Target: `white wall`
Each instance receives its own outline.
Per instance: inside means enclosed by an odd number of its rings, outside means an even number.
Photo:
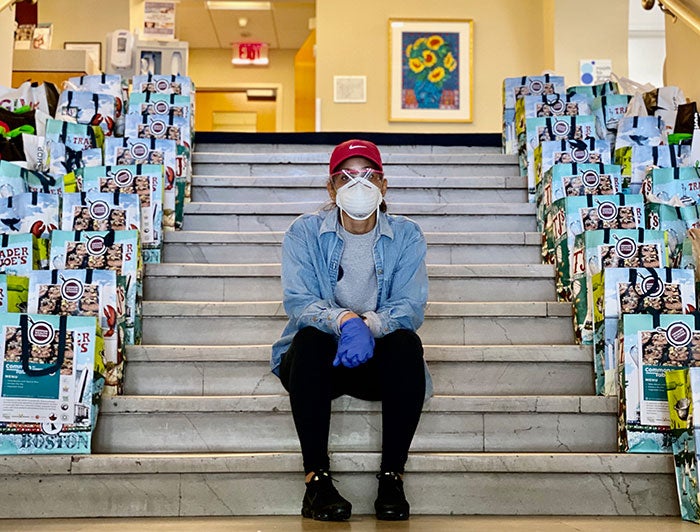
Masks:
[[[663,85],[663,66],[666,53],[665,32],[665,14],[656,6],[650,11],[642,9],[640,0],[629,0],[629,78],[640,83],[650,83],[658,87]]]

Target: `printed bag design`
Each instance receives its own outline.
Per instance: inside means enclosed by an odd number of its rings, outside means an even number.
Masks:
[[[29,274],[28,299],[28,313],[74,316],[86,316],[98,318],[104,340],[105,384],[104,393],[109,396],[121,394],[123,385],[124,310],[123,305],[125,284],[119,282],[116,272],[108,270],[46,270],[34,271]]]
[[[0,454],[84,454],[90,452],[92,433],[95,427],[103,383],[102,345],[95,318],[9,313],[0,315],[0,340],[3,359],[0,365],[2,388],[0,399]]]
[[[56,112],[55,118],[66,121],[92,125],[101,127],[105,136],[112,136],[114,132],[116,109],[116,102],[115,97],[111,95],[88,92],[64,90],[60,95]]]
[[[609,396],[617,395],[617,375],[620,353],[617,338],[619,320],[621,315],[660,312],[668,314],[683,314],[695,312],[696,296],[694,274],[691,270],[640,268],[607,268],[591,278],[594,289],[593,297],[594,325],[594,367],[596,379],[596,394]]]
[[[141,342],[141,329],[142,272],[139,232],[132,230],[128,231],[54,231],[51,236],[50,268],[55,269],[66,269],[73,270],[90,269],[111,270],[126,277],[125,310],[125,325],[126,331],[125,344],[130,345]]]
[[[619,442],[619,451],[642,453],[672,453],[669,409],[666,388],[666,372],[693,364],[691,354],[700,348],[700,331],[696,322],[698,315],[639,314],[621,316],[621,325],[622,357],[620,361]]]
[[[110,192],[119,191],[125,194],[135,193],[139,196],[141,205],[142,248],[144,256],[144,262],[160,262],[160,255],[162,247],[163,183],[163,165],[115,165],[113,166],[103,166],[85,169],[82,178],[82,184],[83,190],[89,193],[96,192]]]

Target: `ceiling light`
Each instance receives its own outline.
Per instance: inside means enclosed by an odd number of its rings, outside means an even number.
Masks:
[[[257,10],[271,10],[271,1],[242,1],[214,0],[208,0],[206,3],[208,10],[239,10],[243,11],[248,10],[252,11]]]
[[[238,23],[239,27],[244,28],[248,25],[248,19],[245,17],[241,17],[238,19]]]

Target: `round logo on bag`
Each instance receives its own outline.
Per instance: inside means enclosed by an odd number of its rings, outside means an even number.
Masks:
[[[52,421],[48,421],[41,424],[41,429],[43,433],[50,435],[55,435],[61,432],[63,427],[62,423],[57,423]]]
[[[32,343],[39,346],[44,346],[48,345],[53,341],[55,332],[53,327],[50,323],[43,321],[38,321],[31,325],[29,329],[29,338]]]
[[[130,186],[133,182],[134,175],[127,169],[122,169],[117,172],[114,176],[114,181],[119,187],[123,187]]]
[[[554,113],[562,113],[565,107],[564,103],[560,100],[557,100],[557,101],[551,104],[550,103],[550,107]]]
[[[61,288],[61,295],[63,299],[70,301],[74,301],[78,300],[82,297],[84,289],[83,287],[83,283],[77,279],[68,279],[63,282]]]
[[[162,101],[157,101],[154,105],[154,109],[156,114],[168,114],[170,109],[170,105],[165,101],[160,100]]]
[[[157,136],[162,136],[166,134],[167,127],[164,121],[160,120],[155,120],[151,122],[150,127],[152,133]]]
[[[106,247],[104,240],[102,236],[97,235],[89,238],[86,244],[87,250],[90,255],[95,256],[100,256],[104,254]]]
[[[168,80],[164,79],[159,79],[155,81],[155,87],[158,92],[164,92],[169,90],[170,88],[170,84]]]
[[[582,174],[581,178],[583,183],[585,187],[590,188],[597,188],[600,183],[600,175],[596,171],[592,170],[587,170]]]
[[[571,159],[576,163],[583,163],[589,160],[589,153],[588,149],[574,148],[570,152]]]
[[[623,237],[618,240],[615,246],[615,250],[617,255],[623,259],[627,259],[632,257],[636,255],[637,251],[637,243],[631,238],[627,237]]]
[[[554,123],[552,129],[555,134],[559,136],[568,136],[571,130],[571,125],[565,121],[559,120]]]
[[[530,83],[529,87],[531,94],[537,95],[542,93],[544,89],[544,84],[539,80],[532,80]]]
[[[103,220],[109,217],[110,213],[110,208],[106,201],[98,200],[89,205],[89,212],[92,218],[99,221]]]
[[[144,143],[136,143],[132,145],[131,150],[132,156],[136,159],[140,159],[146,156],[149,150],[148,146]]]
[[[645,295],[652,297],[657,297],[661,296],[664,292],[664,283],[661,279],[650,276],[643,279],[641,283],[641,287]]]
[[[692,330],[688,325],[682,322],[675,322],[670,324],[666,330],[666,336],[668,343],[675,347],[686,346],[691,341],[692,335]]]
[[[598,209],[597,208],[599,218],[604,221],[609,221],[614,220],[617,216],[618,211],[617,207],[614,203],[610,202],[603,202],[599,204]]]

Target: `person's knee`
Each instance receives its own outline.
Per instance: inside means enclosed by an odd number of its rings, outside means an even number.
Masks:
[[[334,357],[337,346],[334,335],[323,332],[316,328],[311,326],[300,329],[296,334],[293,340],[291,348],[284,356],[291,356],[291,366],[298,367],[321,366],[323,367],[330,366]]]
[[[384,340],[386,347],[385,351],[388,358],[400,359],[404,365],[411,361],[422,364],[424,353],[421,339],[414,331],[406,329],[399,329],[385,336]]]

